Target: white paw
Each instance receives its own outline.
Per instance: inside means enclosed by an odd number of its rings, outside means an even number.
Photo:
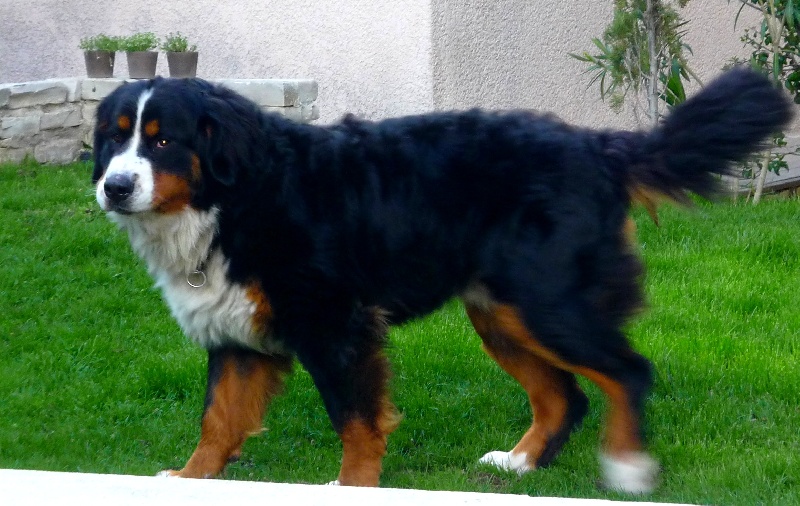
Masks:
[[[339,486],[341,485],[338,479],[333,481],[329,482],[325,485],[332,486]]]
[[[179,476],[168,470],[163,470],[154,475],[157,477],[167,477],[165,478],[179,477]]]
[[[605,454],[600,454],[600,461],[604,476],[605,486],[610,489],[633,494],[644,494],[652,492],[656,485],[659,468],[658,463],[645,453],[638,452],[625,455],[621,458],[613,458]]]
[[[513,471],[522,474],[534,468],[527,462],[527,453],[518,453],[499,451],[493,451],[484,455],[479,462],[483,464],[488,464],[505,471]]]

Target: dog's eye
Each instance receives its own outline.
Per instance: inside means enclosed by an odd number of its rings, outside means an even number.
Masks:
[[[168,146],[170,142],[168,139],[162,138],[156,142],[156,146],[157,146],[162,148]]]

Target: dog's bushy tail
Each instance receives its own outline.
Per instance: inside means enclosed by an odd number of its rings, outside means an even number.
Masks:
[[[628,186],[634,200],[648,200],[655,194],[683,203],[687,203],[689,192],[709,198],[721,190],[720,175],[729,173],[734,162],[740,162],[766,147],[772,134],[786,125],[792,117],[791,103],[787,96],[773,86],[767,78],[749,69],[738,68],[727,72],[708,85],[696,95],[674,109],[662,124],[647,134],[617,137],[617,141],[626,144],[629,157],[627,163]],[[649,208],[655,204],[651,201],[643,203]]]

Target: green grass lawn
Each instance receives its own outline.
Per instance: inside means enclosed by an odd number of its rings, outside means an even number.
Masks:
[[[184,339],[126,240],[98,210],[90,183],[90,165],[64,167],[0,166],[0,467],[48,470],[151,475],[162,469],[182,466],[197,442],[205,381],[205,354]],[[729,204],[701,205],[692,211],[663,208],[660,229],[637,212],[641,250],[648,266],[647,288],[650,310],[630,324],[629,332],[636,347],[653,360],[658,377],[647,407],[650,448],[664,466],[661,487],[647,500],[715,504],[800,504],[800,201],[771,199],[756,207]],[[603,400],[596,387],[585,385],[593,403],[590,415],[551,467],[521,477],[480,467],[475,461],[488,450],[511,448],[530,423],[525,393],[483,354],[459,304],[451,303],[430,317],[392,331],[393,397],[406,419],[390,439],[382,486],[618,499],[625,497],[599,490],[597,454]],[[264,420],[268,430],[247,442],[242,460],[228,468],[227,479],[322,483],[337,477],[341,448],[308,375],[299,368]]]

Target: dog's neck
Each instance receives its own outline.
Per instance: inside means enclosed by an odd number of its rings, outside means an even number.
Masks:
[[[109,218],[128,233],[133,250],[146,261],[149,273],[154,277],[166,272],[175,275],[185,276],[202,269],[211,254],[212,246],[218,225],[218,209],[214,208],[206,211],[187,208],[177,213],[164,214],[152,213],[139,213],[135,215],[127,215],[109,212]]]

